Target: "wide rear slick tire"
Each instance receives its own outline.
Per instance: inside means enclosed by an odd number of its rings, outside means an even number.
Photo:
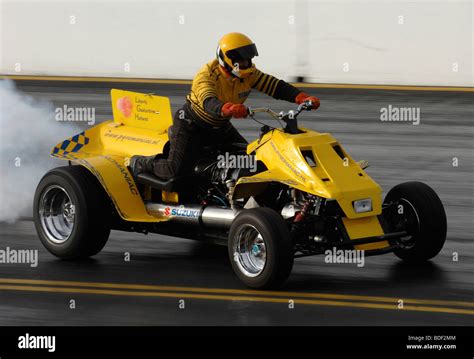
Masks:
[[[432,188],[425,184],[420,182],[406,182],[393,187],[388,193],[385,199],[385,203],[393,203],[389,211],[384,213],[385,218],[392,230],[396,231],[406,229],[409,233],[408,238],[400,241],[401,247],[394,251],[395,255],[408,262],[419,263],[426,261],[436,256],[442,249],[446,239],[447,227],[447,223],[445,211],[441,200]]]
[[[288,229],[282,217],[272,209],[260,207],[242,211],[235,219],[231,226],[229,236],[228,251],[231,264],[236,275],[248,287],[259,289],[277,288],[284,284],[291,272],[294,258],[294,253]]]
[[[107,242],[111,230],[112,208],[110,199],[96,178],[84,166],[67,166],[53,169],[44,175],[37,187],[34,198],[33,211],[34,222],[39,238],[49,252],[62,259],[76,259],[90,257],[100,252]]]

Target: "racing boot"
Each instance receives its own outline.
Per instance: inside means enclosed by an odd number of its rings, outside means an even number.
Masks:
[[[362,168],[360,169],[364,170],[369,167],[369,162],[366,160],[361,160],[356,163]]]
[[[138,156],[133,156],[129,159],[129,163],[128,167],[129,167],[132,174],[135,178],[138,174],[145,173],[149,173],[153,174],[155,155],[151,156],[140,156],[136,155]]]

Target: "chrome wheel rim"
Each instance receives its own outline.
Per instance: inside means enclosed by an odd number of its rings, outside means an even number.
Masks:
[[[240,226],[236,233],[234,243],[234,259],[240,271],[248,277],[255,277],[261,274],[265,268],[266,260],[266,245],[262,235],[254,226],[247,224]]]
[[[58,185],[51,185],[45,189],[39,202],[39,216],[42,228],[48,239],[50,241],[56,244],[63,244],[68,240],[73,230],[76,216],[75,213],[75,206],[64,188]]]

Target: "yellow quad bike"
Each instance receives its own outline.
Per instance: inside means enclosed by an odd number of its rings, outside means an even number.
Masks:
[[[439,197],[428,185],[418,182],[409,182],[394,186],[382,202],[382,190],[346,152],[339,142],[329,134],[298,127],[297,118],[303,110],[310,109],[311,103],[304,103],[295,111],[277,113],[265,108],[249,110],[251,118],[260,113],[267,113],[285,125],[280,128],[262,126],[259,138],[249,144],[225,144],[220,147],[202,148],[202,158],[190,172],[165,182],[151,174],[141,174],[134,178],[128,168],[129,158],[134,155],[168,155],[168,129],[172,122],[169,98],[117,90],[111,90],[114,120],[104,122],[58,144],[52,151],[52,156],[69,161],[69,166],[52,169],[40,181],[34,197],[34,220],[39,237],[47,249],[57,257],[71,259],[93,256],[103,248],[112,229],[145,233],[149,232],[218,243],[227,245],[231,264],[236,274],[245,285],[254,288],[267,288],[280,286],[286,281],[292,269],[294,258],[323,254],[329,250],[363,250],[366,256],[391,252],[406,261],[421,262],[437,256],[445,241],[447,228],[445,211]],[[256,161],[253,169],[217,165],[217,158],[224,156]]]

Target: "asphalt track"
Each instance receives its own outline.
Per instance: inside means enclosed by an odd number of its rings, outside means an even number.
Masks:
[[[232,273],[225,248],[172,237],[113,232],[104,250],[92,259],[78,262],[66,262],[54,258],[40,244],[31,221],[22,220],[12,224],[0,223],[0,248],[39,249],[39,264],[37,268],[19,264],[0,264],[0,325],[345,325],[422,325],[472,325],[474,318],[474,265],[473,232],[474,204],[473,93],[383,90],[305,89],[321,98],[322,107],[318,111],[304,114],[299,122],[301,126],[332,133],[356,160],[367,159],[372,165],[367,171],[386,191],[397,183],[414,180],[425,181],[437,191],[445,205],[448,217],[448,239],[443,250],[436,258],[422,266],[408,266],[391,254],[366,258],[365,267],[359,268],[352,264],[326,264],[322,256],[297,259],[286,287],[278,292],[251,291],[242,286]],[[23,83],[18,86],[21,90],[35,97],[52,101],[55,106],[95,106],[98,122],[111,118],[109,88],[87,84]],[[181,104],[188,89],[186,85],[143,85],[121,84],[114,87],[169,96],[174,110]],[[421,111],[420,125],[380,121],[380,109],[389,105],[403,107],[419,107]],[[292,105],[253,93],[249,104],[254,107],[266,106],[278,110],[288,110]],[[236,126],[249,141],[257,136],[260,125],[250,120],[234,121]],[[76,309],[70,309],[70,299],[75,299]],[[453,168],[453,157],[458,157],[459,165]],[[123,260],[126,252],[131,253],[130,261]],[[453,253],[458,253],[458,261],[453,261]]]

